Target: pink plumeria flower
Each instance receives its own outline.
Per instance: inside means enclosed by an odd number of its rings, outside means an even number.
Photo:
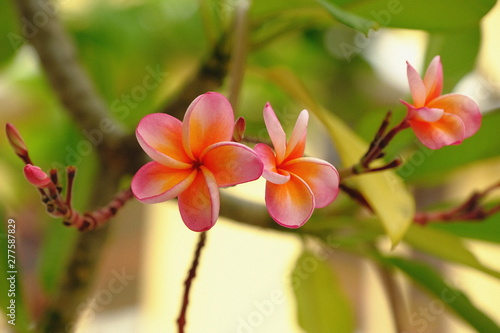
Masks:
[[[187,227],[194,231],[204,231],[210,229],[217,221],[220,206],[219,187],[230,186],[255,180],[262,176],[263,164],[253,150],[239,143],[231,142],[234,128],[234,116],[230,103],[223,95],[216,93],[207,93],[197,97],[187,109],[183,122],[167,114],[158,113],[145,116],[138,125],[136,135],[141,146],[153,160],[142,167],[133,178],[131,188],[136,198],[143,203],[158,203],[177,197],[181,216]]]
[[[24,168],[24,174],[29,183],[39,188],[43,188],[47,187],[51,184],[51,180],[47,173],[43,172],[40,167],[31,165],[32,164],[27,164]]]
[[[270,215],[280,225],[291,228],[297,228],[303,225],[311,216],[315,208],[321,208],[331,204],[338,194],[339,188],[339,175],[334,166],[323,160],[315,158],[303,157],[306,140],[307,125],[309,116],[307,110],[303,110],[298,118],[289,142],[286,142],[286,135],[270,104],[268,102],[264,109],[264,120],[274,147],[274,151],[268,145],[260,143],[255,146],[254,150],[264,163],[263,177],[267,180],[265,200]]]
[[[411,93],[413,100],[413,105],[402,100],[401,102],[407,106],[408,112],[406,119],[420,141],[429,148],[434,149],[438,149],[447,145],[456,145],[461,143],[465,139],[475,134],[480,127],[482,116],[476,103],[468,97],[460,94],[451,94],[441,95],[443,83],[443,72],[440,57],[436,55],[429,66],[423,80],[412,66],[407,62],[407,74]]]

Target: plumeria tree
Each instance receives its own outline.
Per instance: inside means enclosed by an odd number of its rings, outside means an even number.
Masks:
[[[206,243],[222,217],[264,233],[269,230],[302,240],[301,251],[289,276],[299,328],[309,333],[371,331],[362,324],[362,308],[337,276],[355,279],[362,271],[336,272],[335,253],[345,254],[375,266],[397,332],[443,331],[421,309],[429,308],[411,298],[416,289],[427,294],[428,304],[439,304],[439,313],[460,318],[471,329],[480,332],[500,332],[499,318],[491,316],[446,277],[445,265],[465,266],[499,280],[500,274],[492,263],[480,262],[467,244],[470,239],[500,244],[500,204],[493,194],[500,186],[500,176],[492,172],[499,163],[498,133],[499,113],[495,107],[480,108],[477,94],[452,92],[459,82],[476,69],[484,18],[496,4],[493,0],[459,3],[452,1],[275,1],[245,0],[94,2],[76,5],[47,0],[12,0],[0,4],[4,37],[0,51],[5,132],[0,167],[6,176],[0,195],[4,204],[0,209],[4,225],[0,237],[4,259],[0,260],[0,298],[7,329],[17,332],[72,332],[85,309],[91,308],[104,259],[113,249],[108,240],[125,228],[126,210],[135,217],[129,227],[140,233],[149,206],[175,202],[186,228],[198,237],[194,253],[184,255],[191,265],[182,288],[178,317],[164,318],[165,323],[176,323],[177,332],[189,332],[189,310]],[[374,63],[386,63],[374,49],[382,37],[399,29],[418,30],[427,37],[420,45],[426,68],[416,68],[409,59],[391,67],[408,79],[395,88],[376,75]],[[258,181],[265,183],[257,202],[227,189]],[[488,91],[487,102],[493,105],[496,89],[476,73],[476,91]],[[257,332],[262,326],[239,322],[236,332]],[[473,170],[488,170],[486,180],[470,179]],[[446,188],[468,188],[454,198],[444,195]],[[386,54],[399,53],[404,47],[397,43]],[[147,257],[136,254],[136,261],[147,263]],[[109,295],[119,289],[109,281]]]

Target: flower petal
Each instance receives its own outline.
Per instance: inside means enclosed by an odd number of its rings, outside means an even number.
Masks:
[[[402,103],[406,105],[408,109],[407,119],[411,121],[411,120],[415,120],[429,122],[433,122],[437,121],[442,117],[444,113],[443,109],[436,108],[432,108],[424,107],[416,108],[406,102],[402,101]]]
[[[417,108],[423,106],[426,100],[426,89],[424,84],[421,78],[416,70],[407,62],[407,74],[410,90],[412,97],[413,101],[413,105]]]
[[[441,95],[443,84],[443,72],[442,65],[440,60],[440,56],[435,56],[431,62],[427,70],[423,81],[427,94],[426,99],[426,103],[427,103]]]
[[[461,119],[465,127],[465,138],[468,138],[477,132],[481,125],[482,115],[477,104],[469,97],[459,94],[446,94],[435,99],[429,103],[429,107],[442,109],[447,113],[453,114]]]
[[[303,156],[305,148],[306,141],[307,127],[308,123],[309,115],[307,110],[303,110],[299,115],[290,139],[286,148],[285,156],[285,160],[290,160],[298,158]]]
[[[220,142],[208,147],[203,153],[201,157],[201,162],[214,176],[219,187],[230,186],[255,180],[261,176],[263,171],[263,163],[254,151],[248,147],[238,143],[232,142]]]
[[[323,160],[315,158],[303,157],[289,162],[282,166],[283,169],[289,172],[293,175],[296,175],[306,182],[310,188],[314,196],[315,204],[315,208],[322,208],[332,203],[339,193],[339,183],[340,181],[338,172],[334,166]]]
[[[145,116],[139,123],[136,130],[136,136],[140,145],[147,154],[154,160],[168,167],[179,169],[191,168],[191,162],[184,150],[182,143],[182,123],[177,119],[169,115],[161,113],[153,113]]]
[[[276,153],[276,158],[278,166],[285,158],[286,146],[286,135],[270,103],[266,103],[263,114],[265,123]]]
[[[169,200],[177,196],[189,187],[194,180],[196,176],[197,171],[192,169],[175,169],[167,167],[154,161],[146,164],[137,171],[132,180],[131,184],[131,188],[134,195],[140,202],[147,203],[157,203]]]
[[[291,175],[290,179],[287,183],[279,185],[268,182],[266,184],[266,205],[269,213],[274,220],[281,225],[290,228],[297,228],[305,224],[312,214],[314,209],[314,199],[312,191],[306,183],[297,176]]]
[[[277,169],[276,162],[276,157],[273,151],[270,147],[265,144],[259,143],[254,148],[255,152],[261,160],[263,162],[264,168],[262,176],[267,180],[272,183],[277,184],[283,184],[289,181],[290,177],[289,172],[283,172]]]
[[[202,165],[193,182],[194,183],[178,196],[180,214],[185,224],[189,229],[199,232],[209,230],[216,222],[219,214],[220,202],[218,186],[214,177],[208,169]]]
[[[433,123],[417,121],[409,121],[411,126],[419,140],[426,146],[431,149],[438,149],[446,145],[453,145],[460,144],[465,137],[465,126],[461,119],[456,115],[445,113],[439,121]]]
[[[199,96],[191,103],[186,112],[183,124],[183,142],[184,148],[188,155],[193,159],[198,159],[203,151],[209,146],[215,143],[223,141],[229,141],[232,139],[234,127],[234,116],[232,108],[228,100],[222,95],[218,93],[210,92]]]

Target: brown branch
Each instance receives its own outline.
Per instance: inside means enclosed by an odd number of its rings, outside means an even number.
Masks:
[[[173,101],[169,101],[168,105],[163,108],[162,112],[169,114],[177,118],[182,120],[185,112],[190,103],[198,96],[209,91],[217,90],[222,86],[224,79],[228,73],[230,58],[230,45],[228,36],[224,33],[219,39],[208,58],[203,62],[198,70],[192,78],[186,83],[181,91]]]
[[[47,0],[14,0],[23,26],[24,36],[35,48],[43,68],[57,96],[80,127],[88,130],[101,128],[103,120],[107,122],[109,127],[112,120],[109,116],[108,109],[105,102],[100,98],[88,76],[79,63],[74,45],[57,18],[58,2]],[[116,130],[108,134],[104,140],[115,141],[121,138],[125,133],[122,127],[117,123],[112,123]],[[46,21],[40,22],[35,19],[42,14],[49,17]],[[33,31],[27,32],[26,25],[34,27]]]
[[[414,218],[414,222],[418,224],[425,225],[431,222],[443,222],[468,221],[475,222],[483,220],[492,215],[500,211],[500,204],[488,209],[480,202],[484,197],[494,190],[500,188],[500,182],[497,182],[482,191],[472,193],[465,201],[456,207],[449,210],[425,212],[417,212]]]
[[[187,310],[189,302],[189,295],[192,284],[195,277],[200,258],[201,252],[205,244],[206,240],[206,231],[200,233],[198,243],[195,252],[192,264],[187,277],[184,284],[185,286],[182,303],[181,310],[177,321],[178,325],[178,333],[185,333],[184,327],[186,323],[186,318]]]

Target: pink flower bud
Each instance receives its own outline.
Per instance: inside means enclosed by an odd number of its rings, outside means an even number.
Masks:
[[[10,144],[13,148],[16,153],[20,156],[27,156],[27,147],[17,128],[13,127],[15,126],[7,122],[6,127],[6,134]]]
[[[244,132],[246,128],[246,122],[244,118],[243,117],[239,117],[236,121],[234,127],[233,137],[234,141],[239,142],[244,138]]]
[[[48,187],[51,183],[51,180],[49,176],[43,171],[42,171],[40,167],[31,165],[32,164],[27,164],[24,168],[24,174],[27,180],[33,185],[37,187],[42,188]]]

